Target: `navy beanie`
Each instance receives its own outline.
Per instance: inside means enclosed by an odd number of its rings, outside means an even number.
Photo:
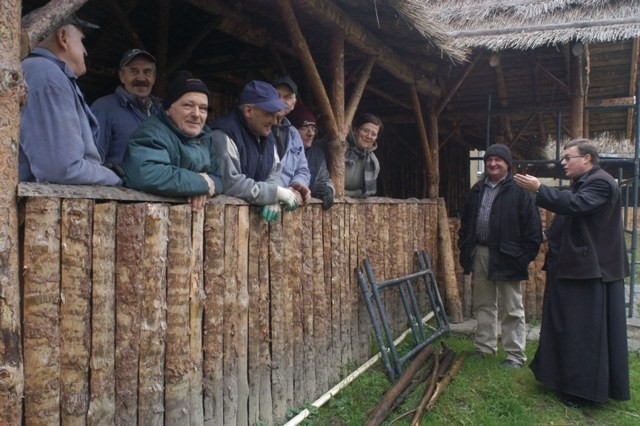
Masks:
[[[210,93],[205,83],[198,79],[193,77],[191,73],[183,70],[177,72],[175,77],[169,84],[163,102],[163,106],[166,111],[171,105],[186,93],[191,92],[197,92],[204,93],[210,101]]]
[[[494,144],[489,146],[486,151],[483,157],[483,161],[486,162],[487,159],[492,156],[497,156],[503,159],[509,166],[510,169],[512,165],[512,155],[510,149],[506,145],[500,144]]]

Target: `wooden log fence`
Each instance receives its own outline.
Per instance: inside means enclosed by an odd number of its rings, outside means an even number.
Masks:
[[[29,196],[22,197],[22,302],[24,333],[24,416],[27,424],[73,423],[78,424],[279,424],[286,420],[287,412],[298,410],[338,383],[348,365],[360,364],[372,355],[371,326],[353,270],[368,257],[381,278],[406,274],[415,269],[415,250],[426,249],[437,266],[438,200],[395,200],[376,198],[339,202],[326,212],[318,202],[284,215],[281,220],[266,224],[255,208],[228,196],[215,197],[201,213],[192,213],[189,205],[166,199],[133,200],[126,191],[116,200],[92,199],[76,187],[66,196],[54,196],[39,188],[32,188]],[[403,318],[398,294],[390,292],[383,297],[390,318]],[[396,336],[406,329],[405,322],[395,319],[391,325]]]

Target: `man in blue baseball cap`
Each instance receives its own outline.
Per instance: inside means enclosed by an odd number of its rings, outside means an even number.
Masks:
[[[275,147],[275,139],[270,129],[278,122],[277,113],[286,107],[275,88],[269,83],[254,80],[245,85],[239,96],[239,106],[228,114],[217,119],[212,123],[213,135],[213,142],[222,174],[223,194],[238,197],[250,203],[263,206],[262,215],[267,221],[278,219],[281,210],[280,203],[289,211],[298,207],[298,198],[293,190],[279,185],[280,166]]]

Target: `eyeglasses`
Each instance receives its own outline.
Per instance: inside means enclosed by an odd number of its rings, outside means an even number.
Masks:
[[[561,157],[561,160],[563,160],[567,162],[571,159],[574,158],[585,157],[586,155],[587,154],[581,155],[570,155],[568,154]]]
[[[376,139],[378,135],[378,133],[372,130],[361,128],[359,130],[363,135],[371,137],[372,139]]]

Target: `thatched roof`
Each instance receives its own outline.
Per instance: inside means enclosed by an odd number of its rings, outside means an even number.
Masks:
[[[444,30],[447,36],[438,39],[437,43],[443,50],[455,54],[459,51],[468,51],[473,48],[484,48],[494,51],[508,49],[527,50],[543,46],[554,46],[574,41],[586,43],[610,42],[640,37],[640,0],[585,0],[581,1],[569,0],[509,0],[505,1],[485,0],[391,0],[397,11],[411,21],[415,27],[427,37],[434,33],[434,28],[438,28],[438,35]]]

